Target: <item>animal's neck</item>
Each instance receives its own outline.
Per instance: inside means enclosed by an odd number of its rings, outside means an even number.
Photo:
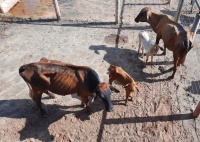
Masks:
[[[164,17],[162,16],[164,15],[158,14],[151,12],[151,13],[149,17],[149,21],[148,22],[154,31],[155,31],[155,29],[160,20]]]

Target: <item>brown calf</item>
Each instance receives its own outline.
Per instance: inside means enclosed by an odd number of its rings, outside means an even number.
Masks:
[[[156,44],[159,44],[159,40],[162,39],[164,43],[164,50],[163,54],[166,54],[166,48],[173,52],[174,62],[174,67],[170,69],[173,69],[173,74],[168,78],[170,79],[174,78],[174,76],[178,66],[185,61],[186,56],[190,49],[193,48],[193,40],[192,42],[193,33],[184,28],[179,24],[175,22],[166,15],[160,14],[155,13],[150,10],[150,8],[146,7],[141,10],[141,11],[135,19],[135,22],[145,22],[149,23],[151,27],[157,35],[156,40]]]
[[[101,98],[105,105],[105,109],[108,111],[112,111],[113,110],[113,106],[110,99],[111,93],[111,91],[108,84],[104,82],[100,82],[100,80],[98,74],[92,69],[88,67],[84,66],[77,66],[69,64],[66,64],[62,62],[60,62],[64,64],[59,64],[59,61],[55,61],[58,63],[49,63],[41,61],[39,62],[27,64],[24,65],[19,68],[19,73],[20,75],[25,81],[28,85],[30,90],[30,95],[31,97],[39,108],[42,114],[45,114],[45,110],[42,108],[41,103],[41,98],[42,94],[47,92],[49,91],[56,94],[61,95],[65,95],[77,93],[77,95],[81,97],[82,98],[82,102],[86,105],[87,108],[89,108],[88,99],[89,96],[93,96],[93,92],[94,93]]]
[[[132,95],[135,90],[137,89],[138,93],[139,91],[138,87],[133,79],[134,78],[132,78],[120,67],[112,65],[111,64],[108,70],[109,70],[109,82],[111,86],[113,84],[111,83],[115,80],[119,82],[121,84],[122,84],[126,91],[126,96],[125,105],[127,105],[128,101],[128,99],[130,96],[132,101],[133,99]]]

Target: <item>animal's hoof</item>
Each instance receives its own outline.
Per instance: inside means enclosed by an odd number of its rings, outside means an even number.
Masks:
[[[173,74],[172,76],[170,76],[166,79],[170,80],[174,78]]]

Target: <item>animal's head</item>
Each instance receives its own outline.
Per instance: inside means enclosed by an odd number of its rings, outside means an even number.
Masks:
[[[36,63],[32,63],[30,64],[22,65],[19,69],[19,73],[20,75],[25,81],[26,82],[42,89],[43,89],[47,88],[50,84],[50,80],[43,72],[42,73],[40,68]]]
[[[108,70],[110,73],[116,70],[116,66],[111,64],[109,68],[108,69]]]
[[[110,88],[108,84],[104,82],[103,82],[99,84],[96,90],[97,95],[99,96],[104,103],[106,111],[113,111],[113,105],[110,98],[111,96],[111,92]]]
[[[142,9],[135,19],[135,21],[136,23],[141,22],[148,22],[149,20],[149,16],[151,15],[151,11],[150,8],[146,7]]]

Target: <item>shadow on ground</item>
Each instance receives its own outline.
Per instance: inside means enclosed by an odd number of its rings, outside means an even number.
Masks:
[[[156,77],[160,76],[161,75],[165,73],[149,73],[143,71],[143,70],[145,67],[145,63],[139,58],[137,53],[135,50],[120,48],[108,47],[104,45],[93,45],[88,48],[98,55],[98,53],[99,55],[101,50],[106,51],[106,52],[103,59],[110,64],[113,64],[121,67],[132,77],[133,77],[136,82],[139,81],[147,82],[149,83],[163,81],[167,79],[157,79]],[[161,61],[163,62],[155,62],[155,64],[160,65],[167,65],[172,62],[165,61]],[[154,67],[156,66],[152,66],[152,68]],[[168,72],[164,72],[166,73]]]
[[[198,94],[196,95],[200,94],[200,86],[199,88],[200,84],[200,81],[193,81],[191,82],[191,86],[189,86],[186,90],[193,94]]]
[[[47,108],[48,115],[44,117],[43,115],[42,117],[38,109],[35,109],[34,105],[35,105],[33,101],[30,99],[19,99],[15,100],[1,100],[0,103],[1,104],[0,111],[0,118],[3,117],[18,119],[24,118],[26,119],[25,126],[23,129],[18,132],[20,135],[20,141],[30,138],[38,139],[42,141],[52,141],[54,137],[50,135],[48,128],[50,125],[59,120],[64,116],[70,114],[72,114],[77,118],[83,121],[86,120],[90,120],[89,115],[91,115],[86,112],[86,110],[81,108],[80,105],[64,106],[59,105],[57,104],[45,105],[46,110]],[[94,113],[100,111],[105,108],[104,107],[101,101],[96,101],[91,106],[92,109]],[[66,125],[71,122],[66,121]]]

